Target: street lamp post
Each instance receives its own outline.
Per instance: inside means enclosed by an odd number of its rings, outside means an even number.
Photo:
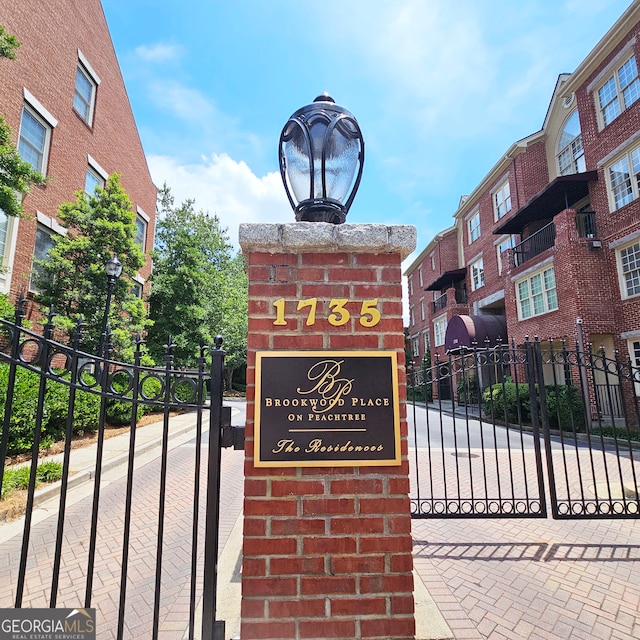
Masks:
[[[360,128],[354,116],[325,93],[315,99],[313,103],[299,109],[289,118],[282,131],[279,144],[279,161],[281,174],[286,192],[297,221],[324,222],[339,224],[344,223],[361,179],[364,159],[364,142]]]
[[[106,358],[106,340],[109,314],[113,290],[116,283],[122,272],[123,266],[120,262],[115,254],[105,264],[105,270],[108,280],[107,296],[106,301],[101,330],[98,356],[101,358]]]

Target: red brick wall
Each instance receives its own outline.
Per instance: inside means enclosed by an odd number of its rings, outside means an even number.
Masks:
[[[109,173],[120,172],[122,185],[132,200],[134,209],[139,205],[151,219],[147,229],[146,248],[148,253],[152,247],[155,221],[156,191],[150,175],[100,1],[96,0],[53,0],[45,3],[34,0],[0,0],[1,21],[9,33],[16,36],[21,43],[15,61],[0,58],[0,75],[3,81],[0,96],[0,111],[13,129],[13,141],[17,144],[23,101],[23,86],[59,121],[52,134],[47,173],[49,181],[44,187],[34,187],[24,200],[25,219],[20,220],[18,241],[11,282],[11,294],[14,298],[28,285],[35,240],[36,226],[35,214],[38,210],[50,217],[56,217],[59,204],[76,199],[73,192],[84,188],[88,153]],[[73,96],[79,48],[101,80],[97,90],[93,124],[90,128],[73,110]],[[150,275],[151,261],[147,262],[139,274],[145,279]]]
[[[400,256],[395,254],[313,253],[273,253],[251,252],[247,255],[249,271],[249,323],[243,566],[242,581],[242,638],[414,638],[412,566],[408,472]],[[400,367],[402,466],[314,468],[256,468],[253,464],[255,352],[262,349],[396,350]],[[346,326],[332,327],[326,320],[330,298],[348,298],[352,319]],[[356,321],[361,300],[378,298],[382,321],[372,329],[363,327]],[[306,313],[296,312],[296,300],[318,297],[316,325],[305,325]],[[274,326],[274,300],[285,297],[287,326]]]

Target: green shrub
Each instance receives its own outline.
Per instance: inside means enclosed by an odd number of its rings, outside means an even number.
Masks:
[[[36,414],[38,402],[39,375],[18,366],[16,376],[9,429],[8,455],[13,455],[29,451],[33,444]],[[4,418],[5,405],[7,394],[9,366],[3,363],[0,367],[0,418]],[[41,435],[41,447],[50,446],[53,442],[53,438],[46,433],[45,429],[48,419],[48,410],[45,405],[43,416],[43,427]]]
[[[545,387],[546,391],[550,428],[552,429],[568,431],[584,431],[586,427],[586,421],[585,410],[582,398],[579,391],[576,387],[561,385],[555,386],[551,385]]]
[[[485,415],[490,416],[498,420],[503,420],[505,419],[509,422],[518,422],[519,418],[524,422],[529,422],[531,414],[529,391],[529,384],[515,384],[510,378],[506,378],[504,382],[494,384],[487,388],[482,395],[483,411]],[[517,412],[520,407],[520,414]]]
[[[531,409],[528,383],[522,383],[517,385],[508,378],[502,383],[497,383],[486,389],[483,394],[483,411],[485,415],[492,416],[499,421],[505,419],[509,422],[515,423],[519,420],[518,407],[520,407],[520,419],[526,423],[531,423]],[[584,431],[586,422],[584,405],[578,389],[574,387],[565,385],[546,385],[545,388],[550,428],[556,430],[561,429],[567,431]]]
[[[46,401],[49,412],[49,418],[46,431],[57,439],[63,439],[66,429],[66,422],[69,408],[70,390],[69,386],[56,382],[48,382]],[[74,410],[73,433],[92,433],[98,428],[100,412],[100,397],[87,391],[77,390],[75,397]]]
[[[30,466],[27,465],[14,468],[6,468],[4,474],[1,493],[0,494],[2,498],[6,497],[11,490],[18,489],[27,489],[29,484],[30,472]],[[58,480],[62,477],[62,463],[51,461],[47,461],[38,465],[36,471],[36,486],[41,482],[54,482]]]
[[[478,381],[474,376],[470,376],[459,379],[457,383],[457,388],[458,402],[462,404],[478,404],[480,396]]]
[[[38,464],[36,471],[36,477],[39,482],[54,482],[61,479],[62,475],[62,464],[54,461],[48,461]]]

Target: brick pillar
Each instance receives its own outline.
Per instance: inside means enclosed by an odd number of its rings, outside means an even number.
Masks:
[[[264,638],[363,638],[414,639],[415,635],[407,446],[406,399],[401,281],[401,260],[415,249],[415,228],[406,226],[331,224],[300,223],[240,225],[240,241],[249,269],[249,318],[244,523],[241,624],[241,640]],[[397,355],[400,428],[400,457],[394,465],[313,466],[257,467],[254,455],[256,408],[256,352],[338,351],[393,352]],[[348,322],[335,327],[328,321],[330,300],[344,299],[351,316]],[[364,300],[373,300],[381,318],[369,328],[359,320]],[[316,298],[315,321],[309,324],[310,307],[298,303]]]

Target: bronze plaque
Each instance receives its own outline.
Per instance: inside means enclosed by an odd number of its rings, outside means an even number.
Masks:
[[[397,365],[397,354],[393,351],[263,351],[256,354],[256,383],[254,461],[256,467],[371,466],[400,465],[400,432]]]

